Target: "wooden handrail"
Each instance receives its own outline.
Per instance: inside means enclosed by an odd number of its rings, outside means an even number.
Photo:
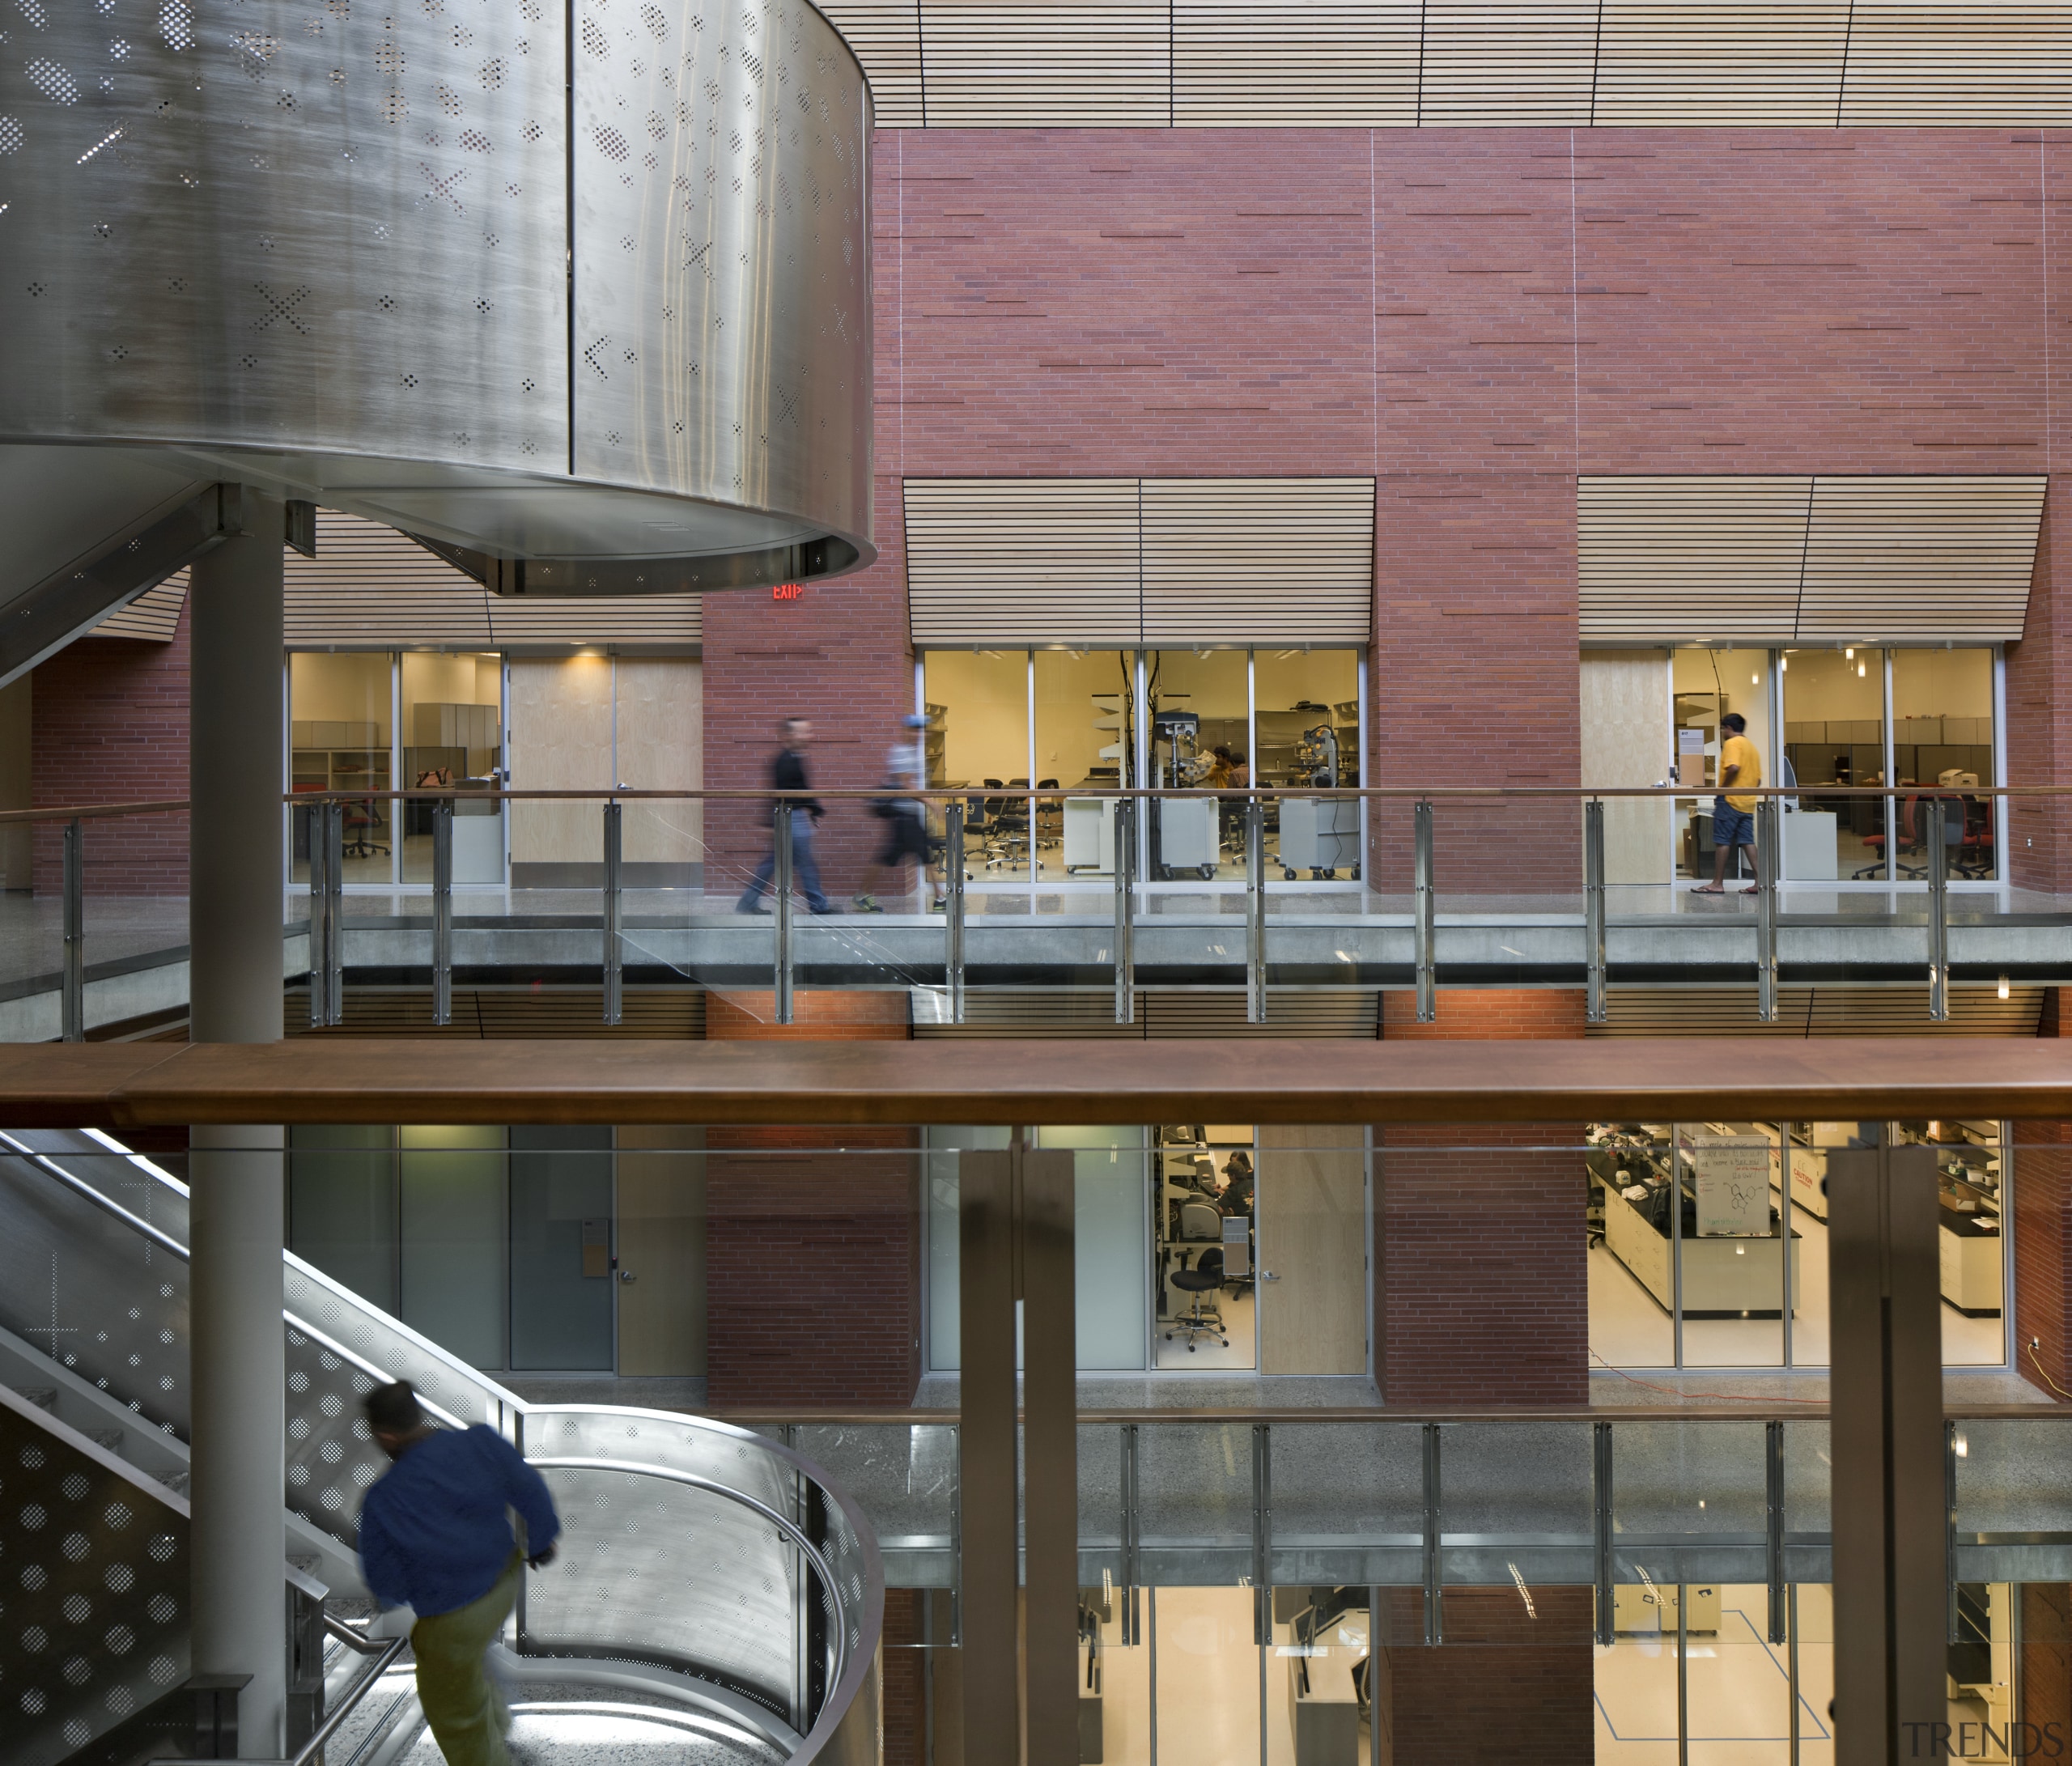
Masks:
[[[1235,1120],[1277,1125],[1463,1125],[1688,1120],[2072,1119],[2072,1045],[2052,1039],[1849,1038],[1736,1040],[1730,1059],[1715,1038],[1636,1038],[1507,1042],[1187,1041],[660,1042],[614,1039],[486,1041],[301,1038],[265,1045],[41,1044],[14,1046],[0,1067],[0,1127],[62,1127],[261,1123],[928,1126]]]

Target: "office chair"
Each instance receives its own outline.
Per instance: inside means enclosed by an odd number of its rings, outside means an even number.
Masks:
[[[1900,844],[1893,849],[1896,860],[1902,854],[1919,854],[1924,847],[1917,815],[1917,796],[1909,796],[1904,800],[1900,813]],[[1885,869],[1884,855],[1887,835],[1882,830],[1864,836],[1864,844],[1874,851],[1874,862],[1852,872],[1852,881],[1883,877]],[[1901,860],[1895,865],[1897,876],[1917,879],[1926,876],[1926,864],[1909,865]]]
[[[1034,846],[1038,852],[1058,847],[1062,841],[1063,803],[1061,800],[1051,799],[1038,802],[1035,807]],[[1055,791],[1059,788],[1059,782],[1055,777],[1037,780],[1035,788],[1040,791]]]
[[[1993,800],[1965,800],[1965,829],[1957,852],[1952,857],[1952,868],[1959,874],[1972,879],[1989,877],[1995,868],[1996,856]]]
[[[344,838],[342,856],[357,858],[389,855],[389,846],[377,837],[386,828],[374,800],[349,800],[345,805],[343,819]]]
[[[1170,1327],[1164,1334],[1166,1340],[1173,1340],[1177,1331],[1184,1337],[1190,1353],[1195,1349],[1195,1336],[1200,1335],[1213,1335],[1225,1348],[1229,1346],[1219,1309],[1212,1305],[1204,1310],[1203,1297],[1220,1288],[1225,1281],[1223,1251],[1219,1245],[1204,1250],[1195,1269],[1174,1271],[1167,1278],[1171,1286],[1195,1295],[1191,1311],[1170,1320]],[[1183,1204],[1183,1212],[1193,1205]]]

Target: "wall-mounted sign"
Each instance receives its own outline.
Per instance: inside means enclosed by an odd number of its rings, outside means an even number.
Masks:
[[[795,582],[779,584],[773,586],[772,595],[774,601],[794,601],[803,597],[803,584]]]

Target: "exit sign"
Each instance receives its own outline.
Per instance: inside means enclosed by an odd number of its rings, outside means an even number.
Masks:
[[[798,583],[780,583],[773,586],[772,592],[773,599],[779,601],[795,601],[803,596],[803,585]]]

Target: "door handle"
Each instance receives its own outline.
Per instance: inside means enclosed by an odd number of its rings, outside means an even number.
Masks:
[[[1276,1281],[1280,1279],[1276,1273],[1262,1269],[1257,1274],[1257,1280],[1260,1281]]]
[[[637,1280],[636,1273],[630,1270],[622,1269],[618,1273],[618,1279],[622,1284],[632,1283]]]

